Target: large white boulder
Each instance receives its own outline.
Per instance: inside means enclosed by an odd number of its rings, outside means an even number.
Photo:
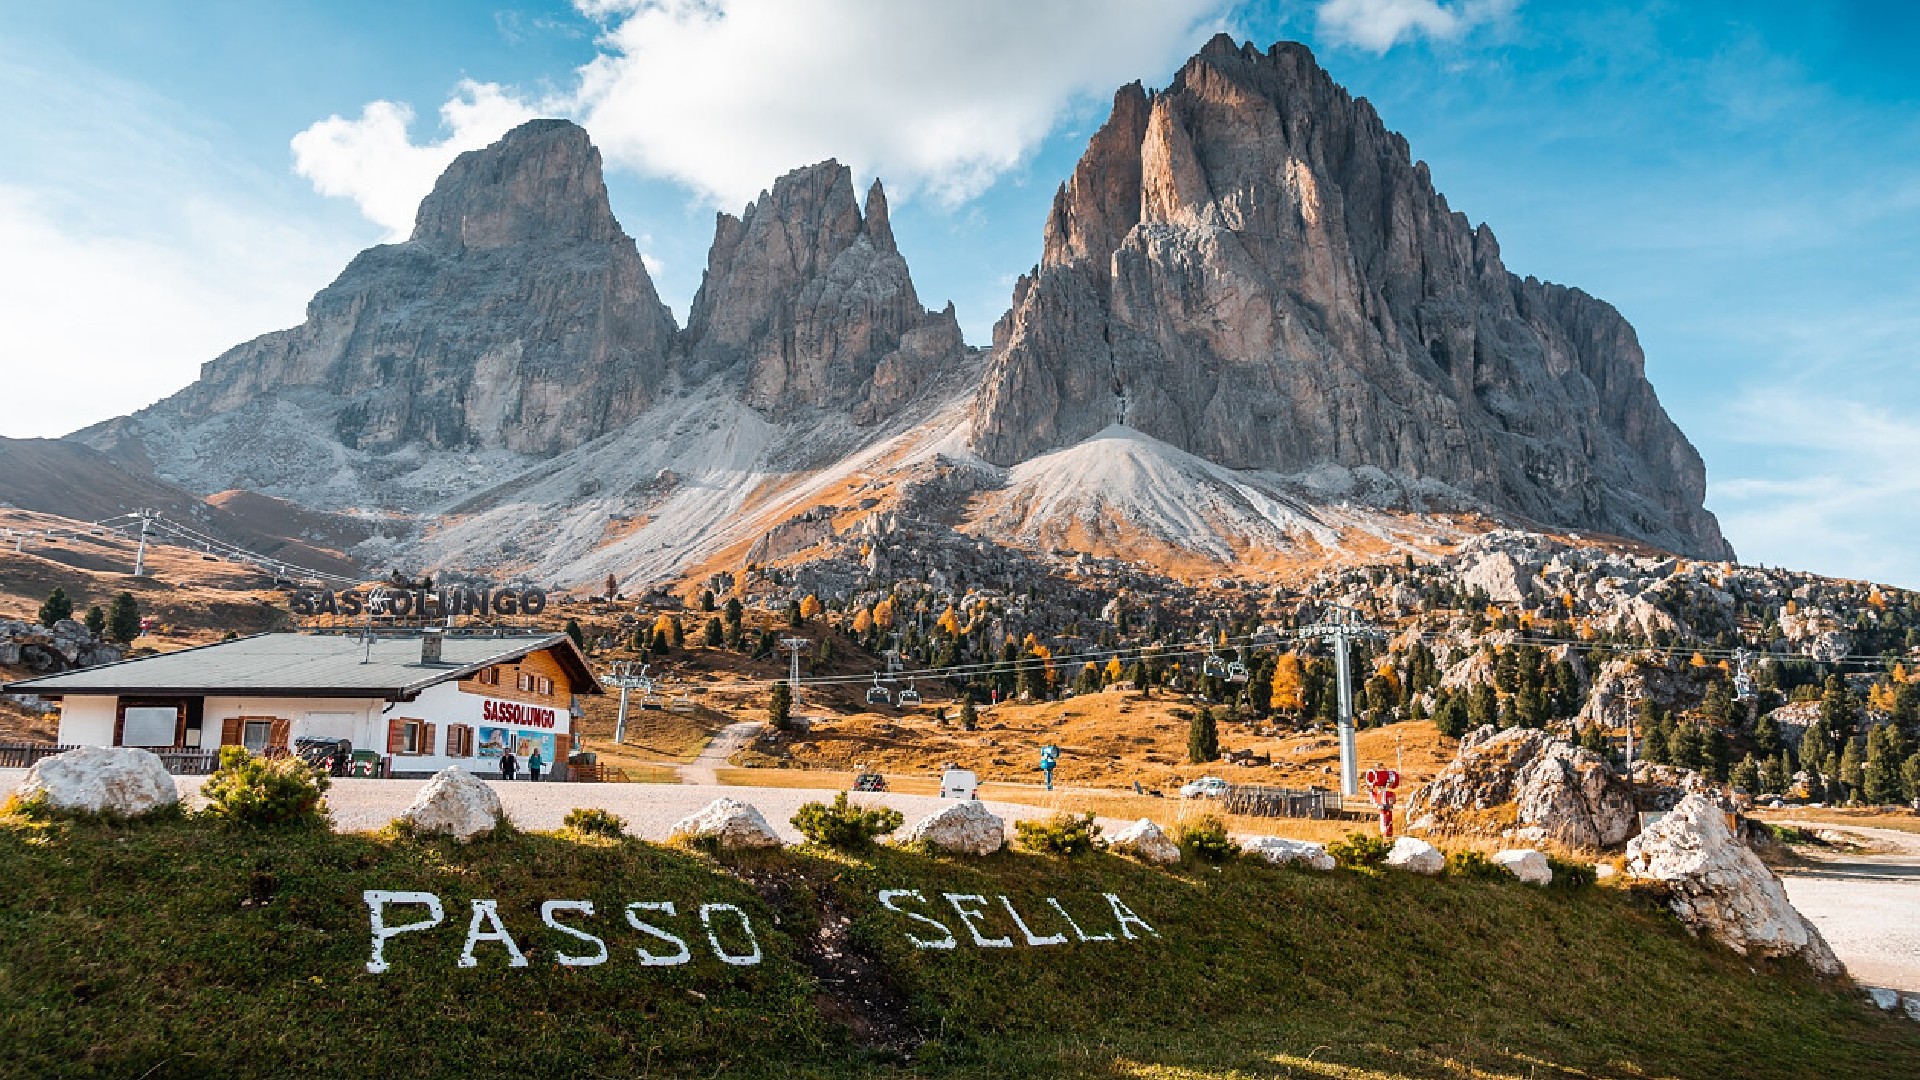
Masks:
[[[1627,874],[1662,881],[1669,887],[1669,906],[1693,932],[1705,933],[1739,953],[1775,957],[1797,956],[1822,975],[1838,976],[1845,969],[1815,927],[1792,907],[1778,878],[1729,829],[1724,811],[1705,795],[1689,794],[1678,806],[1627,844]]]
[[[494,830],[504,816],[500,800],[490,785],[455,765],[438,772],[420,790],[413,801],[399,817],[417,833],[433,835],[446,834],[463,841]]]
[[[1492,861],[1505,868],[1522,882],[1535,885],[1546,885],[1551,883],[1553,876],[1551,867],[1545,855],[1534,849],[1508,849],[1499,851],[1492,857]]]
[[[1386,859],[1387,866],[1429,876],[1441,873],[1445,866],[1445,856],[1435,847],[1426,841],[1411,837],[1402,836],[1396,840]]]
[[[724,797],[714,801],[699,811],[674,823],[670,830],[669,840],[680,842],[712,841],[724,849],[755,849],[780,847],[781,841],[759,810],[751,805]]]
[[[1322,844],[1271,836],[1259,836],[1242,839],[1241,844],[1244,853],[1274,865],[1300,865],[1314,870],[1329,871],[1335,868],[1335,861]]]
[[[50,808],[59,812],[101,814],[131,818],[176,806],[179,800],[177,786],[160,758],[149,750],[127,747],[83,747],[38,760],[15,792],[22,801],[43,798]]]
[[[967,800],[958,802],[914,823],[900,835],[899,842],[905,844],[921,844],[936,850],[962,854],[985,855],[998,851],[1005,844],[1005,823],[977,801]]]
[[[1181,856],[1179,848],[1156,823],[1149,819],[1142,818],[1121,830],[1110,838],[1108,846],[1111,851],[1129,856],[1153,865],[1170,865],[1180,862]]]

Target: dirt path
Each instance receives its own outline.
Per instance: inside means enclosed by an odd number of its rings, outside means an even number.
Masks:
[[[1810,863],[1783,871],[1783,881],[1790,901],[1819,928],[1857,982],[1920,994],[1920,835],[1893,830],[1818,822],[1780,821],[1804,829],[1855,836],[1870,853],[1825,852],[1797,849]]]
[[[717,733],[709,744],[690,762],[677,768],[682,784],[714,785],[718,783],[716,770],[726,766],[731,755],[742,747],[763,725],[757,721],[744,721],[730,724]]]

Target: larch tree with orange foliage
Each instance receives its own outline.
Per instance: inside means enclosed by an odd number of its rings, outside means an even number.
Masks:
[[[1304,670],[1296,653],[1288,652],[1280,655],[1275,664],[1270,702],[1273,709],[1298,713],[1304,706]]]
[[[800,603],[800,610],[801,618],[806,621],[811,621],[818,618],[823,612],[823,606],[817,595],[809,593]]]

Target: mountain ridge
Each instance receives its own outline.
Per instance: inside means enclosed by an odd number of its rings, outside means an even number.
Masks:
[[[1052,204],[1037,266],[1018,280],[989,350],[966,346],[952,308],[922,308],[877,178],[860,206],[849,168],[831,159],[783,174],[738,214],[718,213],[705,272],[685,327],[676,326],[607,201],[598,150],[570,121],[535,120],[455,160],[422,204],[409,240],[364,251],[311,303],[307,322],[231,349],[165,402],[72,435],[132,470],[205,493],[244,487],[321,509],[383,508],[416,516],[413,538],[373,538],[359,556],[378,563],[498,560],[562,580],[663,579],[695,572],[850,491],[873,514],[938,472],[951,501],[937,513],[987,543],[1040,547],[1066,539],[1128,552],[1130,529],[1162,549],[1229,564],[1263,551],[1329,551],[1456,515],[1554,531],[1613,534],[1702,558],[1732,556],[1704,500],[1704,466],[1654,396],[1632,328],[1609,306],[1578,291],[1507,272],[1491,230],[1453,213],[1405,142],[1291,42],[1264,52],[1219,36],[1160,91],[1129,83]],[[1062,466],[1099,453],[1057,454],[1091,441],[1118,452],[1120,472]],[[1131,497],[1103,495],[1099,476],[1124,477]],[[1364,490],[1361,509],[1315,517]]]

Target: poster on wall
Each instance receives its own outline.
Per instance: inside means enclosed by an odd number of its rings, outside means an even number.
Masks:
[[[550,765],[554,761],[555,747],[555,735],[550,732],[514,731],[516,756],[523,762],[529,759],[537,748],[544,762]]]
[[[484,758],[499,758],[507,748],[514,733],[508,729],[499,727],[479,727],[478,732],[478,756]]]

